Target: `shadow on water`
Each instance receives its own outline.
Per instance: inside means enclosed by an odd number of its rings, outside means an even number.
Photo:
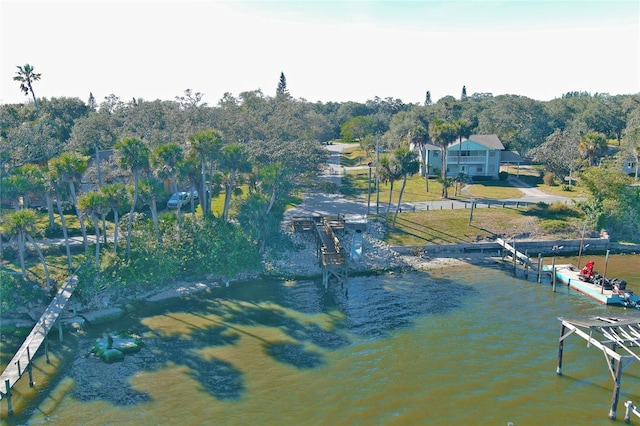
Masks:
[[[433,279],[427,273],[413,272],[401,276],[389,275],[378,277],[358,277],[350,279],[348,285],[348,293],[342,295],[338,294],[338,303],[346,316],[345,328],[351,333],[361,336],[372,337],[383,337],[398,329],[409,327],[417,317],[432,315],[441,315],[461,306],[464,300],[474,296],[478,291],[470,286],[454,283],[446,279]]]
[[[452,283],[445,279],[432,279],[425,273],[410,273],[397,276],[354,277],[349,280],[347,293],[324,288],[318,280],[290,282],[259,280],[213,290],[207,294],[197,294],[156,304],[142,306],[138,311],[98,332],[104,334],[116,330],[126,330],[144,337],[144,347],[140,352],[126,356],[123,361],[109,364],[88,353],[99,336],[90,329],[66,341],[67,346],[72,339],[75,358],[61,372],[75,381],[73,396],[80,401],[104,400],[119,406],[128,406],[150,401],[150,394],[134,390],[130,380],[141,372],[159,371],[170,365],[187,366],[189,375],[201,384],[206,391],[219,400],[239,400],[246,390],[244,373],[232,362],[214,357],[207,358],[198,354],[200,350],[214,347],[235,346],[241,338],[259,339],[265,353],[275,361],[302,370],[318,368],[326,362],[323,352],[336,350],[352,344],[349,335],[382,338],[400,328],[410,327],[417,317],[443,314],[460,306],[463,300],[473,296],[475,290],[469,286]],[[151,318],[185,327],[172,334],[144,324]],[[292,342],[266,338],[249,327],[273,329],[290,337]],[[323,325],[321,321],[329,321],[332,326]]]
[[[275,343],[277,344],[272,344],[267,347],[267,353],[272,357],[280,362],[291,365],[300,369],[309,369],[317,367],[323,364],[322,355],[305,349],[302,344],[284,343]]]

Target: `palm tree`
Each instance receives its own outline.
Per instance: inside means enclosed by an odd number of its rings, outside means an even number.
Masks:
[[[38,111],[38,107],[36,98],[35,94],[33,90],[33,82],[40,80],[42,74],[34,72],[34,67],[28,64],[23,65],[25,66],[17,66],[18,70],[13,78],[14,81],[20,81],[20,89],[28,96],[30,92],[33,98],[36,113]]]
[[[212,176],[213,172],[214,162],[219,153],[222,142],[222,137],[218,131],[211,129],[201,131],[189,136],[188,138],[191,148],[197,155],[199,159],[201,168],[201,177],[200,200],[203,217],[211,214],[211,192],[207,184],[207,169]]]
[[[228,221],[229,210],[230,202],[236,182],[237,174],[250,171],[251,164],[248,162],[247,153],[243,145],[239,143],[232,143],[222,148],[221,168],[228,172],[228,178],[226,184],[226,188],[223,212],[223,220]]]
[[[94,224],[96,245],[95,248],[95,265],[97,269],[99,266],[100,234],[100,216],[105,213],[110,209],[109,199],[102,193],[97,191],[92,191],[85,194],[78,199],[78,207],[84,214],[89,216]]]
[[[388,219],[390,212],[392,201],[392,194],[395,181],[401,177],[400,166],[395,158],[384,157],[380,159],[380,170],[381,180],[386,183],[388,182],[390,184],[388,204],[386,214],[386,221]]]
[[[154,229],[158,242],[161,244],[162,240],[159,228],[159,224],[157,204],[157,199],[165,192],[163,183],[152,177],[141,179],[139,183],[139,197],[145,205],[149,205],[154,225]]]
[[[151,158],[151,164],[157,176],[161,178],[170,180],[171,193],[179,193],[179,189],[177,183],[177,176],[184,161],[184,156],[182,148],[176,142],[171,142],[157,147],[152,153]],[[178,227],[181,223],[182,209],[182,200],[178,199],[177,209]]]
[[[602,154],[606,151],[607,144],[606,137],[601,133],[595,132],[591,132],[584,135],[581,139],[580,143],[578,147],[581,152],[587,156],[589,162],[589,166],[593,166],[595,162],[596,157]]]
[[[459,119],[452,123],[458,138],[458,147],[457,170],[457,175],[454,196],[457,196],[463,175],[460,169],[460,165],[462,148],[462,142],[463,138],[469,138],[471,131],[471,123],[467,120],[463,119]]]
[[[447,179],[446,175],[447,171],[447,165],[446,158],[447,148],[450,143],[456,140],[457,136],[457,131],[451,124],[439,119],[436,119],[429,124],[429,132],[431,137],[436,144],[440,146],[442,157],[441,179],[443,183]],[[442,198],[444,199],[448,198],[448,190],[447,185],[442,185]]]
[[[411,176],[419,172],[420,167],[420,163],[418,159],[418,155],[415,151],[411,151],[408,147],[401,147],[394,152],[394,156],[400,168],[399,171],[403,179],[402,185],[400,190],[398,202],[392,226],[395,228],[396,223],[401,204],[402,197],[404,192],[408,176]]]
[[[72,260],[70,249],[70,244],[66,222],[62,205],[62,195],[63,197],[65,183],[60,175],[55,170],[55,161],[49,160],[48,172],[46,176],[47,186],[52,194],[54,195],[56,203],[56,207],[59,215],[64,239],[69,271],[73,269]]]
[[[127,192],[123,183],[114,183],[112,184],[105,185],[100,188],[101,192],[106,199],[108,205],[114,215],[114,253],[117,253],[119,225],[119,216],[120,210],[124,208],[127,197]]]
[[[35,227],[36,219],[36,213],[32,210],[26,209],[22,209],[11,213],[3,218],[3,222],[9,233],[17,243],[18,247],[19,260],[23,277],[28,280],[25,258],[26,240],[32,244],[40,259],[43,265],[46,278],[46,288],[48,293],[50,290],[50,277],[47,265],[43,253],[31,234],[37,232]]]
[[[140,139],[133,137],[125,137],[116,143],[114,147],[119,154],[119,158],[120,166],[124,168],[128,168],[132,173],[134,180],[134,193],[132,198],[128,221],[127,244],[127,261],[130,257],[133,217],[138,196],[139,182],[139,173],[149,167],[149,162],[150,150]]]
[[[75,183],[80,181],[81,177],[88,168],[88,158],[74,153],[64,152],[58,157],[52,159],[49,163],[50,169],[59,182],[68,182],[70,196],[78,217],[81,229],[85,251],[88,251],[88,242],[85,223],[84,216],[78,207]]]

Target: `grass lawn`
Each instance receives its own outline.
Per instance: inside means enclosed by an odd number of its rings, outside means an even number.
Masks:
[[[441,200],[441,194],[442,188],[440,184],[433,179],[429,179],[429,191],[426,190],[426,182],[423,176],[415,175],[408,178],[402,200],[404,202],[411,202]],[[352,197],[365,199],[368,195],[368,183],[369,173],[368,169],[359,170],[347,170],[347,176],[342,176],[342,186],[341,191],[344,195]],[[391,184],[380,182],[380,202],[388,203]],[[402,180],[394,182],[392,197],[392,203],[397,203],[402,185]],[[375,170],[372,174],[371,188],[372,200],[375,200]],[[450,193],[453,194],[453,189],[450,187]]]
[[[471,226],[469,223],[470,209],[440,210],[409,212],[400,214],[394,231],[390,232],[385,239],[388,244],[398,246],[413,245],[466,243],[484,239],[493,235],[506,233],[531,226],[532,219],[524,216],[518,210],[509,208],[474,209],[474,215]]]
[[[472,222],[469,226],[470,209],[453,209],[408,212],[399,214],[395,230],[390,231],[384,241],[396,246],[415,245],[465,243],[474,242],[496,235],[526,235],[532,237],[552,233],[559,238],[580,238],[583,221],[582,213],[571,207],[559,204],[548,206],[535,205],[525,208],[516,209],[511,207],[505,208],[499,207],[474,209]]]
[[[506,181],[495,180],[491,181],[473,183],[467,190],[466,192],[474,198],[493,199],[498,199],[517,198],[525,195],[519,190]]]

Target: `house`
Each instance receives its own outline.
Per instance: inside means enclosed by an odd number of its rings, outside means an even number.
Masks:
[[[498,179],[501,164],[521,164],[525,160],[515,151],[506,151],[498,136],[494,134],[486,134],[484,135],[473,135],[461,141],[457,141],[449,145],[446,153],[447,177],[455,177],[462,173],[469,177],[480,176]],[[428,167],[429,174],[439,176],[442,168],[441,147],[428,143],[420,146],[422,166],[422,172],[424,176],[424,162]]]
[[[637,164],[636,160],[632,158],[627,158],[623,163],[623,172],[628,175],[635,176],[637,172]]]

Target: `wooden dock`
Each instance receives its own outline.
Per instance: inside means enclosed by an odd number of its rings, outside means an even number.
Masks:
[[[616,419],[616,412],[619,399],[622,372],[630,364],[635,361],[640,361],[640,312],[629,312],[610,316],[587,316],[571,318],[558,317],[561,322],[561,327],[558,350],[558,361],[556,371],[557,375],[562,375],[564,349],[565,340],[572,335],[576,335],[587,341],[587,347],[592,347],[599,350],[604,354],[606,365],[613,380],[613,391],[609,413],[609,419]],[[624,420],[627,420],[628,412]]]
[[[17,381],[26,373],[28,373],[30,386],[33,386],[32,369],[32,360],[41,345],[46,342],[46,337],[53,326],[64,309],[77,285],[78,281],[76,276],[72,275],[60,288],[45,311],[10,362],[0,376],[0,384],[4,389],[0,391],[0,401],[6,398],[9,405],[8,413],[12,416],[13,412],[11,400],[11,390]]]
[[[530,267],[534,267],[528,255],[520,252],[516,250],[515,245],[513,246],[509,244],[501,238],[496,238],[495,241],[519,261],[521,263]]]
[[[291,220],[294,231],[300,232],[313,231],[317,242],[317,253],[323,274],[323,285],[327,288],[330,277],[335,277],[342,285],[348,278],[348,270],[346,262],[346,256],[334,231],[343,231],[345,227],[345,221],[340,215],[338,218],[324,217],[295,217]]]

